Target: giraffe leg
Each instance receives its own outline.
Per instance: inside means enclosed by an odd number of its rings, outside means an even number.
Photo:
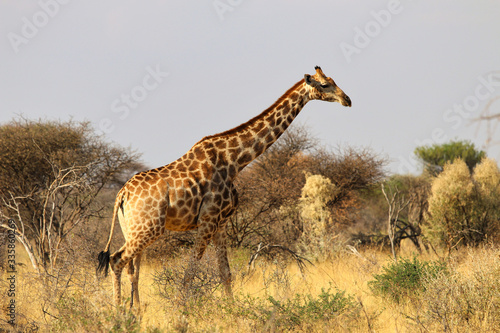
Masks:
[[[214,237],[214,241],[220,274],[221,279],[224,285],[226,294],[228,297],[232,297],[232,289],[231,287],[232,277],[227,256],[227,247],[226,242],[225,225],[216,233]]]
[[[125,244],[121,249],[114,253],[110,258],[110,263],[113,286],[114,301],[116,306],[120,305],[121,301],[121,275],[124,265],[118,265],[121,260],[123,253],[125,249]]]
[[[193,279],[198,269],[198,264],[204,253],[211,239],[211,235],[205,232],[198,232],[196,239],[195,246],[192,253],[190,257],[189,263],[184,275],[183,284],[184,289],[189,293],[191,288]]]
[[[136,304],[140,313],[140,303],[138,287],[139,275],[140,265],[142,254],[141,252],[135,256],[135,258],[129,262],[128,271],[129,277],[131,284],[131,295],[130,308],[132,309],[133,305]]]
[[[113,279],[114,295],[115,303],[118,307],[121,303],[121,275],[123,270],[127,264],[132,261],[136,255],[138,249],[129,247],[126,243],[122,248],[113,254],[110,259],[110,264],[113,275]],[[130,265],[129,268],[130,271]]]

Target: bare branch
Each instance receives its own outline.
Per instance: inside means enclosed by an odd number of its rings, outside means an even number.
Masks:
[[[281,245],[271,244],[267,244],[263,246],[260,242],[256,251],[251,256],[247,266],[249,272],[254,266],[253,265],[258,256],[262,253],[270,254],[269,253],[271,250],[276,249],[281,250],[281,252],[290,255],[297,264],[302,274],[306,273],[305,272],[306,266],[306,262],[314,266],[312,262],[306,258],[299,255],[294,251],[286,247]]]
[[[395,261],[397,262],[397,258],[395,248],[395,231],[399,217],[400,213],[410,204],[410,199],[405,199],[403,194],[402,196],[397,186],[395,189],[391,189],[389,194],[386,192],[384,183],[381,183],[382,192],[388,204],[388,235],[390,240],[392,253]]]

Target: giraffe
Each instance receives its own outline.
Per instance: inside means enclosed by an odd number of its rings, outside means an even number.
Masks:
[[[270,107],[257,116],[234,128],[224,132],[202,138],[183,156],[168,165],[135,174],[119,191],[115,201],[109,238],[104,251],[99,253],[97,272],[103,272],[106,277],[111,266],[115,305],[119,305],[121,300],[121,275],[124,268],[128,265],[127,271],[132,285],[131,308],[135,302],[140,307],[138,287],[140,262],[142,251],[162,235],[166,229],[173,231],[183,231],[197,229],[195,244],[190,261],[190,267],[196,264],[202,257],[208,244],[212,241],[215,247],[220,276],[227,296],[231,296],[231,274],[227,257],[225,226],[227,220],[234,212],[238,204],[238,195],[233,183],[238,173],[274,143],[284,132],[308,101],[315,100],[338,102],[344,106],[351,106],[351,100],[335,83],[332,79],[324,74],[320,67],[316,66],[314,75],[306,74]],[[120,249],[111,255],[109,249],[117,217],[126,242]],[[189,266],[183,282],[189,281]]]

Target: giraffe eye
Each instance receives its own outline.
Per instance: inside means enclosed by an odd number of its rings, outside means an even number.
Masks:
[[[330,85],[326,84],[321,84],[322,89],[323,88],[326,88]]]

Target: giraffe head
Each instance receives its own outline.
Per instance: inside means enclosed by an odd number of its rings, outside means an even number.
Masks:
[[[316,72],[314,75],[305,74],[304,78],[306,83],[310,88],[310,95],[311,99],[316,99],[326,101],[334,102],[338,102],[344,106],[351,106],[351,101],[349,97],[338,87],[332,78],[328,77],[324,74],[319,66],[315,66]]]

